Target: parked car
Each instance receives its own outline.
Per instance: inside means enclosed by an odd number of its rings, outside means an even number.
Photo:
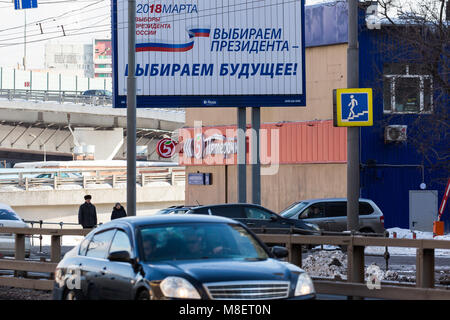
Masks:
[[[294,219],[317,224],[323,231],[332,231],[341,232],[347,230],[347,199],[343,198],[328,198],[324,199],[313,199],[297,202],[280,212],[280,215],[286,218]],[[370,233],[385,233],[384,222],[384,215],[377,205],[372,200],[360,198],[359,201],[359,231]]]
[[[17,214],[11,207],[5,204],[0,204],[0,228],[5,227],[30,228]],[[15,255],[15,234],[9,233],[0,233],[0,255]],[[30,238],[26,236],[25,241],[25,253],[26,257],[29,257],[31,249],[31,245]]]
[[[112,96],[112,92],[107,90],[87,90],[82,93],[83,96],[87,96],[104,97],[111,98]]]
[[[314,286],[309,276],[300,267],[276,259],[288,256],[287,248],[275,247],[270,249],[255,236],[245,225],[227,218],[180,214],[122,218],[102,225],[91,231],[80,244],[67,253],[56,268],[53,296],[55,300],[100,299],[146,300],[152,299],[311,299],[315,297]]]
[[[198,214],[222,216],[236,220],[243,223],[248,227],[252,229],[265,229],[267,233],[288,233],[293,232],[301,234],[319,234],[320,229],[316,224],[303,221],[302,220],[285,218],[260,205],[241,203],[237,203],[235,204],[224,204],[201,206],[193,208],[186,213],[189,214]]]
[[[62,178],[81,178],[83,177],[81,173],[64,172],[60,173],[61,172],[57,172],[53,173],[45,173],[39,174],[34,178],[49,178],[53,179],[56,176]]]
[[[190,210],[190,209],[194,207],[195,206],[170,206],[170,207],[162,209],[156,212],[157,215],[164,214],[183,214]]]

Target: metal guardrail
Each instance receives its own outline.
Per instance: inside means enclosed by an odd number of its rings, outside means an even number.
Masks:
[[[445,249],[450,250],[450,241],[444,240],[418,239],[398,239],[375,237],[364,235],[330,235],[312,236],[293,234],[284,235],[272,234],[258,234],[262,241],[266,243],[285,245],[289,249],[288,261],[298,266],[302,267],[302,245],[331,245],[346,246],[348,258],[347,267],[347,282],[340,282],[317,279],[313,280],[318,293],[362,297],[393,299],[441,299],[450,300],[450,288],[442,289],[435,288],[435,249]],[[379,290],[375,289],[371,290],[365,285],[364,250],[368,246],[416,248],[416,288],[405,288],[401,286],[391,284],[382,286]]]
[[[65,170],[58,171],[58,175],[54,174],[54,178],[35,178],[25,177],[28,173],[23,171],[15,178],[8,177],[2,179],[2,175],[9,176],[12,174],[4,173],[0,173],[0,188],[6,186],[11,186],[28,190],[44,186],[49,186],[56,190],[62,190],[61,186],[73,185],[80,186],[85,190],[91,184],[109,184],[114,188],[120,184],[126,184],[127,178],[125,169],[107,169],[103,170],[80,170],[84,176],[76,177],[61,177]],[[153,182],[166,182],[174,185],[178,182],[185,182],[185,171],[169,168],[158,167],[156,168],[149,168],[141,169],[136,178],[138,184],[145,186]],[[73,169],[66,171],[73,174]],[[37,174],[36,171],[28,174]]]
[[[47,90],[35,90],[13,89],[0,89],[0,97],[7,98],[8,100],[21,99],[29,101],[34,101],[39,102],[44,101],[52,101],[60,103],[70,102],[78,104],[79,103],[89,105],[108,105],[108,106],[112,105],[112,97],[104,96],[91,96],[83,95],[83,91],[69,91]]]
[[[17,276],[21,275],[24,276],[28,272],[39,272],[50,273],[50,278],[52,278],[58,262],[61,260],[61,237],[66,235],[79,236],[86,236],[92,229],[58,229],[36,228],[19,228],[1,227],[0,233],[6,233],[15,234],[15,260],[4,259],[0,259],[0,269],[5,270],[14,270],[15,277],[0,277],[0,286],[6,286],[44,290],[53,290],[53,280],[49,279],[29,279]],[[25,260],[25,236],[33,236],[36,235],[51,235],[51,247],[50,262]]]
[[[450,288],[446,287],[436,288],[434,278],[434,249],[445,249],[450,250],[450,241],[440,240],[398,239],[356,235],[324,235],[318,236],[291,234],[259,234],[260,239],[266,243],[285,245],[289,249],[288,261],[300,267],[302,266],[302,245],[347,245],[348,260],[347,267],[347,281],[333,281],[313,278],[317,293],[360,297],[366,297],[386,299],[450,299]],[[14,233],[16,238],[15,253],[15,260],[0,259],[0,269],[6,269],[20,271],[52,272],[56,269],[56,264],[61,258],[61,237],[65,235],[86,235],[91,229],[56,229],[34,228],[0,228],[0,233]],[[382,285],[380,290],[374,289],[370,290],[364,282],[364,248],[367,246],[405,247],[405,248],[417,248],[416,263],[416,287],[390,283]],[[25,235],[37,235],[51,235],[51,262],[25,261]],[[0,285],[47,290],[51,290],[54,282],[48,279],[42,280],[5,277],[0,277]]]

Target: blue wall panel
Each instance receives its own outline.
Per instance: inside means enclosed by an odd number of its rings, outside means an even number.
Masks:
[[[361,177],[361,196],[373,199],[385,214],[385,224],[387,228],[394,227],[409,228],[409,190],[418,190],[422,179],[422,169],[419,165],[424,165],[424,180],[428,190],[438,190],[438,206],[441,203],[446,181],[446,171],[442,169],[433,169],[417,151],[415,146],[408,142],[400,143],[384,143],[384,136],[385,126],[391,124],[408,125],[407,135],[416,134],[414,122],[417,118],[417,114],[399,115],[383,114],[383,94],[382,77],[383,67],[385,63],[395,62],[399,57],[403,59],[407,50],[398,46],[398,52],[386,51],[385,46],[379,45],[385,41],[393,41],[386,39],[385,26],[380,30],[369,30],[365,27],[364,12],[360,9],[359,26],[360,24],[359,41],[360,50],[359,61],[359,71],[360,87],[373,87],[374,109],[374,127],[361,127],[361,134],[360,157],[362,166]],[[442,218],[446,223],[446,230],[450,232],[450,209],[447,207]],[[368,168],[363,166],[374,159],[379,166],[374,168]],[[448,140],[443,139],[438,148],[447,148],[450,144]],[[390,167],[385,165],[394,165]]]

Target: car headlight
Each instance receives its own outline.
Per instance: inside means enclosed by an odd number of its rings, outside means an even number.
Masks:
[[[171,277],[173,276],[165,278],[161,283],[160,286],[163,295],[170,298],[191,299],[199,299],[201,298],[197,290],[193,286],[190,282],[183,278],[179,277]]]
[[[299,296],[311,294],[315,293],[315,291],[312,280],[311,279],[306,273],[301,273],[298,278],[295,291],[295,296]]]
[[[320,229],[318,225],[316,224],[309,223],[305,223],[305,225],[317,231],[320,231]]]

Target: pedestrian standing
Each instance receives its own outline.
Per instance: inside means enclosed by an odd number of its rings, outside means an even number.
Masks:
[[[80,206],[78,214],[79,224],[81,224],[84,229],[90,228],[94,228],[97,224],[97,215],[95,206],[91,203],[91,199],[92,199],[91,195],[87,195],[83,198],[85,199],[85,203]]]
[[[114,207],[112,212],[111,219],[112,220],[120,218],[125,217],[127,216],[126,212],[122,205],[120,203],[116,203]]]

